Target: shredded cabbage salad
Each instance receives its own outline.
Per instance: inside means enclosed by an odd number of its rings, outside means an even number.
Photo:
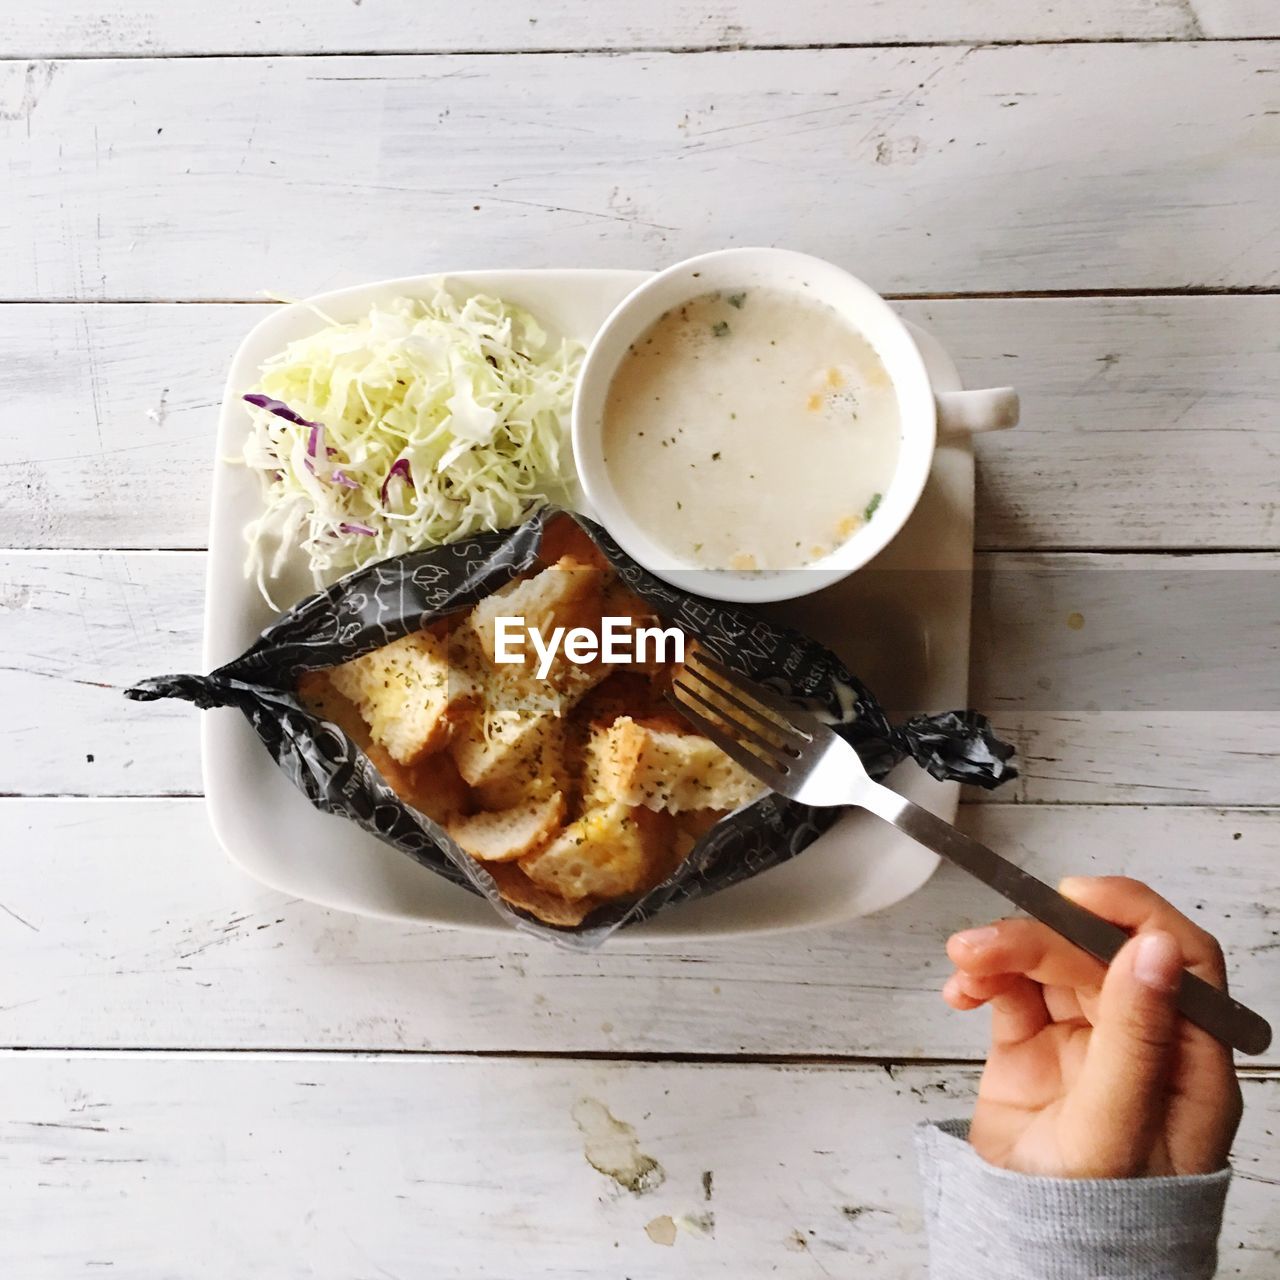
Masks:
[[[245,531],[250,546],[245,570],[274,608],[268,587],[297,547],[306,553],[317,589],[369,562],[517,524],[549,499],[561,496],[573,473],[567,431],[574,381],[583,350],[577,342],[553,342],[527,311],[478,294],[459,301],[442,287],[430,300],[402,298],[375,305],[356,323],[332,324],[290,345],[263,366],[258,386],[244,397],[253,423],[241,459],[261,476],[266,510]]]

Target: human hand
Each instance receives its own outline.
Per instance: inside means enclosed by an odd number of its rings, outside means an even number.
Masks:
[[[942,989],[946,1002],[959,1011],[992,1006],[992,1041],[970,1130],[970,1144],[991,1164],[1031,1174],[1075,1178],[1106,1178],[1205,1173],[1224,1167],[1243,1107],[1230,1050],[1179,1015],[1174,1001],[1182,967],[1225,990],[1225,964],[1218,942],[1141,882],[1113,877],[1065,879],[1059,891],[1084,907],[1134,933],[1108,968],[1037,921],[1018,917],[951,936],[946,950],[956,969]]]

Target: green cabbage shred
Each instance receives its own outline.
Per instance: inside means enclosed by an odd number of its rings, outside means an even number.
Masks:
[[[328,326],[293,343],[263,366],[255,392],[285,403],[299,417],[321,425],[320,432],[261,408],[249,407],[252,424],[241,460],[261,477],[266,510],[249,527],[246,569],[270,604],[268,578],[277,577],[297,547],[306,554],[317,590],[352,569],[399,554],[517,525],[544,503],[564,498],[573,478],[567,426],[581,345],[567,340],[554,342],[527,311],[492,297],[473,295],[458,301],[442,286],[430,300],[399,298],[372,306],[362,320]]]

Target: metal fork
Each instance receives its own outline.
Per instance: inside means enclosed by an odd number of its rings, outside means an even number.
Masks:
[[[691,650],[673,682],[670,695],[681,711],[727,754],[773,790],[805,804],[823,807],[852,805],[867,809],[931,850],[953,862],[1102,963],[1108,964],[1131,935],[1092,913],[954,827],[869,777],[856,750],[825,724],[775,692],[739,676],[698,648]],[[1250,1055],[1265,1052],[1271,1041],[1271,1027],[1261,1016],[1193,973],[1183,971],[1177,1004],[1183,1016],[1222,1042]]]

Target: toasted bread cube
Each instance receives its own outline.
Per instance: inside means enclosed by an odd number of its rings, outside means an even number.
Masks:
[[[578,702],[606,679],[613,668],[600,662],[579,665],[570,661],[561,654],[556,657],[544,679],[539,679],[534,668],[517,665],[495,668],[484,682],[482,697],[491,714],[510,713],[513,709],[532,711],[558,719],[564,718]]]
[[[606,571],[597,565],[580,562],[571,556],[564,556],[553,565],[529,578],[509,583],[477,604],[467,621],[479,638],[483,650],[490,663],[495,662],[497,616],[520,617],[526,630],[536,628],[549,639],[556,626],[588,626],[593,615],[598,622],[600,596],[607,577]],[[534,670],[537,657],[526,642],[524,667]]]
[[[599,566],[583,564],[567,556],[556,565],[525,581],[513,583],[479,604],[454,640],[456,650],[471,679],[474,707],[462,715],[451,748],[465,779],[479,790],[483,808],[506,808],[533,794],[542,797],[569,784],[563,767],[565,718],[575,703],[609,675],[610,668],[600,663],[578,666],[559,652],[546,679],[539,679],[532,645],[525,645],[525,662],[494,663],[495,618],[502,616],[522,617],[525,627],[536,626],[548,640],[555,627],[585,625],[594,616],[598,623],[601,586],[607,576]]]
[[[544,703],[549,713],[559,717],[609,675],[611,668],[598,660],[581,664],[572,661],[559,646],[544,677],[538,678],[538,657],[530,632],[536,628],[545,643],[551,644],[556,628],[587,628],[599,634],[604,587],[610,574],[597,565],[583,563],[567,555],[532,578],[509,584],[477,605],[468,622],[473,637],[470,643],[482,653],[487,671],[482,673],[487,703],[493,709],[504,710],[518,703]],[[500,616],[520,619],[511,634],[522,637],[511,651],[522,655],[519,662],[497,662],[497,620]]]
[[[451,671],[445,642],[431,634],[418,631],[333,669],[329,676],[336,690],[354,703],[369,726],[373,740],[386,748],[394,759],[406,765],[443,746],[451,731],[449,714]]]
[[[543,799],[533,799],[503,810],[478,813],[446,824],[449,833],[464,851],[479,861],[492,862],[514,861],[539,849],[558,833],[562,825],[565,809],[563,793],[557,791]]]
[[[473,787],[515,792],[517,799],[538,789],[535,785],[545,772],[548,761],[556,756],[563,734],[561,721],[537,708],[517,707],[506,714],[489,713],[482,707],[475,707],[460,721],[450,744],[450,750],[463,778]],[[508,807],[490,795],[482,797],[482,803],[489,808]]]
[[[566,741],[564,726],[554,721],[541,733],[537,751],[517,768],[490,770],[488,778],[475,786],[473,792],[479,808],[490,810],[499,810],[515,806],[525,800],[544,798],[556,791],[569,792],[572,780],[565,763]]]
[[[488,863],[484,867],[495,883],[501,897],[514,907],[525,911],[547,924],[562,927],[575,927],[602,904],[599,900],[588,897],[570,902],[558,894],[549,891],[534,883],[516,863]]]
[[[303,707],[316,717],[334,724],[341,729],[363,750],[368,750],[372,741],[368,726],[354,703],[335,688],[330,678],[331,672],[327,670],[305,672],[298,680],[297,695]]]
[[[608,899],[632,895],[660,880],[671,864],[671,825],[669,817],[619,803],[589,809],[542,850],[519,860],[519,865],[534,883],[571,901],[589,897]]]
[[[640,722],[622,716],[606,729],[591,735],[583,773],[592,794],[657,811],[678,812],[689,810],[733,810],[759,797],[767,788],[703,735],[681,732],[671,719]]]
[[[353,703],[334,688],[327,670],[305,673],[298,683],[298,698],[312,714],[336,724],[364,751],[376,769],[402,800],[439,823],[466,814],[470,807],[470,792],[448,753],[430,754],[409,765],[397,761],[386,748],[373,741],[368,726]]]

